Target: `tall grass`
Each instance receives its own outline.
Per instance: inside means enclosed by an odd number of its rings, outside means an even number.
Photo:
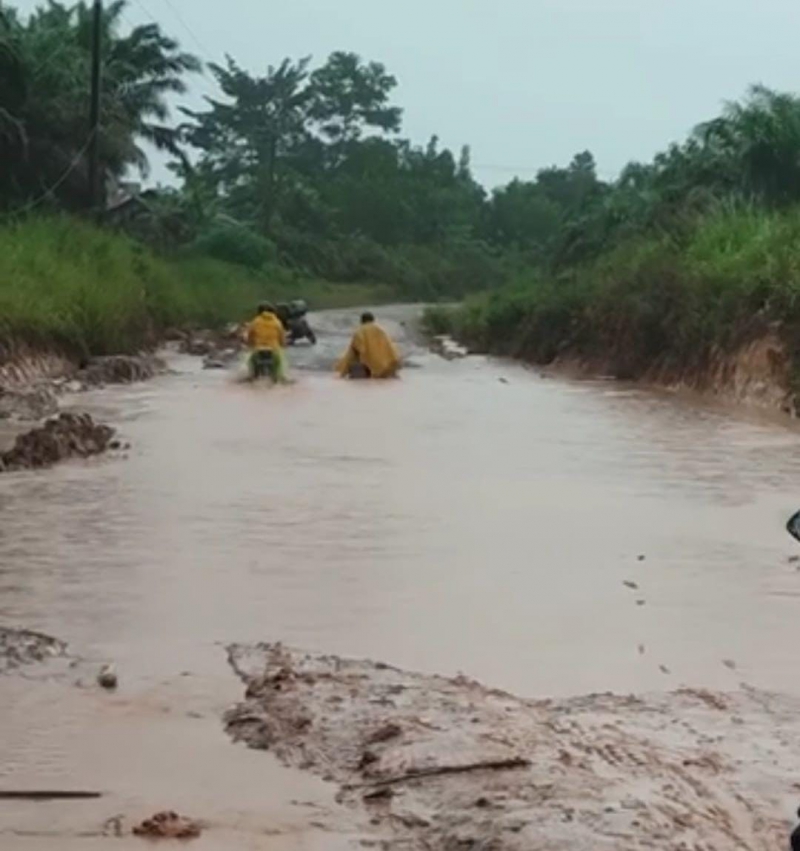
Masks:
[[[446,328],[476,348],[547,363],[563,352],[602,360],[621,377],[636,377],[658,362],[684,369],[700,365],[714,349],[735,346],[748,336],[762,332],[768,323],[778,323],[794,348],[800,348],[800,211],[770,212],[746,206],[729,205],[700,219],[686,237],[651,236],[625,242],[591,263],[556,277],[529,272],[493,294],[468,300],[463,307],[449,314],[438,312],[430,318],[438,331]]]
[[[153,341],[160,330],[173,326],[215,326],[250,315],[259,301],[304,298],[313,308],[340,307],[388,299],[390,294],[385,287],[334,285],[304,278],[280,266],[268,266],[257,271],[196,255],[165,260],[125,237],[67,217],[29,220],[19,224],[0,228],[0,341],[23,340],[40,345],[55,345],[79,355],[131,352]]]

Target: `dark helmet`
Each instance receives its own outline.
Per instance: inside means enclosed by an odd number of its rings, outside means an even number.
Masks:
[[[275,313],[275,307],[271,303],[267,302],[261,302],[258,307],[258,314],[267,313]]]
[[[373,313],[369,312],[364,312],[361,316],[361,324],[367,324],[375,321],[375,317]]]

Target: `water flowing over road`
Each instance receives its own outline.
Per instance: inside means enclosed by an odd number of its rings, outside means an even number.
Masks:
[[[132,446],[128,459],[108,458],[0,479],[0,622],[43,630],[62,639],[93,664],[114,660],[122,685],[115,697],[55,680],[0,679],[0,787],[98,786],[110,794],[101,803],[54,805],[45,818],[36,806],[0,807],[0,845],[19,849],[102,847],[104,839],[81,834],[87,821],[169,807],[207,818],[215,825],[195,848],[337,848],[325,825],[336,808],[327,787],[226,742],[218,718],[241,690],[225,666],[223,645],[232,641],[278,640],[307,649],[378,659],[426,672],[459,672],[527,696],[667,690],[685,685],[731,690],[742,684],[797,693],[796,649],[800,644],[800,577],[783,523],[800,504],[800,435],[790,426],[611,382],[567,382],[515,365],[477,357],[448,361],[429,353],[408,334],[415,311],[392,307],[388,323],[412,361],[399,382],[341,382],[329,370],[356,318],[352,311],[318,317],[320,346],[292,350],[295,385],[272,389],[237,383],[229,372],[203,371],[197,359],[175,357],[173,373],[145,384],[88,394],[76,401],[119,429]]]

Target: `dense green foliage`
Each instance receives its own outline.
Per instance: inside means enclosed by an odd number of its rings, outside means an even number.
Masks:
[[[480,346],[548,361],[563,349],[614,352],[621,374],[633,374],[659,358],[703,359],[714,345],[727,345],[758,319],[793,318],[797,206],[800,202],[800,99],[759,87],[647,163],[630,163],[613,183],[599,179],[591,152],[580,152],[564,167],[544,167],[532,181],[514,180],[488,194],[473,178],[468,147],[456,155],[432,139],[422,146],[402,137],[402,111],[394,102],[396,80],[382,64],[338,51],[320,63],[288,58],[257,74],[244,69],[231,56],[207,67],[219,90],[198,109],[180,108],[181,124],[170,124],[167,103],[185,90],[188,76],[204,67],[155,24],[127,29],[124,0],[115,0],[104,13],[102,118],[99,134],[101,163],[110,185],[135,169],[145,172],[144,140],[170,151],[179,186],[154,193],[131,215],[110,214],[108,223],[125,230],[155,255],[123,240],[113,249],[149,257],[147,263],[177,274],[189,261],[219,272],[221,288],[247,279],[250,295],[266,280],[301,282],[308,279],[391,288],[398,298],[438,300],[482,291],[454,321]],[[0,205],[10,215],[81,208],[86,198],[87,95],[90,4],[52,1],[25,19],[0,0]],[[158,298],[170,304],[170,285],[154,274],[148,310],[158,316]],[[453,318],[439,312],[431,319],[440,326]]]
[[[76,209],[86,204],[87,188],[86,153],[90,136],[87,88],[90,73],[91,3],[80,2],[71,7],[51,1],[24,20],[6,3],[0,3],[0,163],[0,205],[8,209],[52,199],[64,207]],[[103,168],[108,176],[120,178],[130,165],[146,171],[147,161],[140,145],[143,140],[167,150],[178,151],[176,129],[168,127],[167,95],[185,92],[185,73],[200,70],[198,59],[181,52],[176,42],[164,35],[156,24],[137,27],[125,36],[118,35],[125,3],[117,0],[106,9],[103,27],[103,88],[99,146]]]
[[[77,355],[132,351],[154,341],[161,330],[184,326],[217,327],[227,322],[247,318],[266,293],[277,301],[301,297],[322,308],[354,305],[386,295],[373,288],[339,286],[298,278],[293,272],[277,267],[266,267],[259,272],[192,254],[164,259],[133,240],[78,220],[66,218],[37,219],[0,229],[0,341],[19,338],[49,346],[56,345]]]
[[[722,116],[697,128],[683,145],[674,145],[649,164],[630,164],[614,185],[600,183],[576,160],[571,167],[575,206],[571,205],[558,182],[560,204],[553,207],[553,172],[542,172],[533,184],[514,183],[494,194],[494,209],[514,223],[527,215],[529,225],[517,231],[506,225],[502,238],[537,256],[524,271],[514,274],[507,286],[469,301],[461,311],[431,311],[427,321],[434,332],[453,331],[476,347],[547,363],[562,354],[581,357],[622,377],[636,377],[655,367],[676,373],[701,370],[717,352],[728,350],[777,326],[794,357],[800,352],[800,99],[756,87],[744,102],[728,106]],[[584,184],[575,184],[582,172]]]
[[[715,350],[724,351],[761,334],[777,320],[794,337],[800,325],[800,210],[770,212],[751,207],[720,209],[701,218],[682,240],[666,234],[626,241],[594,261],[559,276],[532,273],[500,291],[472,299],[457,310],[431,309],[426,320],[432,333],[454,333],[474,347],[548,364],[560,354],[579,357],[626,378],[635,378],[654,366],[677,371],[701,369]]]

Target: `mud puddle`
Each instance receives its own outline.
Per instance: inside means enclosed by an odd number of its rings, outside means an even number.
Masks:
[[[4,848],[82,848],[108,839],[83,836],[121,813],[128,826],[166,808],[211,824],[192,848],[330,847],[362,837],[363,823],[331,805],[335,787],[229,743],[219,720],[241,691],[223,662],[225,645],[270,640],[351,657],[384,659],[407,670],[454,675],[459,671],[522,696],[565,696],[608,691],[645,694],[696,686],[725,693],[746,686],[798,695],[795,648],[800,644],[800,576],[783,522],[797,507],[800,438],[793,430],[613,384],[547,381],[520,367],[473,358],[446,361],[403,339],[414,365],[398,383],[341,383],[329,371],[357,317],[357,311],[317,318],[321,345],[290,352],[296,385],[266,390],[236,384],[231,370],[203,371],[201,357],[175,357],[171,373],[142,384],[80,394],[80,406],[132,444],[128,459],[109,456],[34,473],[9,473],[0,478],[0,624],[39,630],[64,640],[91,666],[87,690],[59,678],[0,677],[0,784],[4,786],[76,784],[105,792],[99,803],[0,806],[0,844]],[[114,695],[97,692],[93,674],[108,660],[116,663],[121,685]],[[377,311],[401,338],[413,311]],[[58,836],[30,836],[44,824]]]

